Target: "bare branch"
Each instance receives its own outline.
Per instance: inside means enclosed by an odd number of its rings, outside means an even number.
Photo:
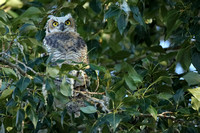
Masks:
[[[18,66],[12,63],[1,57],[0,58],[0,62],[4,63],[4,64],[9,66],[14,69],[15,67],[24,77],[26,74],[27,73]]]
[[[166,114],[171,114],[174,112],[164,112],[162,113],[157,115],[157,117],[169,119],[175,120],[176,118],[176,117],[172,115],[168,115]],[[142,114],[142,113],[138,116],[145,117],[152,117],[152,115],[150,114]]]
[[[27,69],[31,71],[35,74],[39,74],[31,68],[27,66],[22,62],[15,58],[11,56],[6,53],[3,52],[2,54],[4,54],[9,57],[16,61],[17,63],[21,64],[25,67],[26,71]]]
[[[104,92],[94,92],[82,91],[74,90],[74,92],[84,94],[97,95],[102,95],[106,93]]]
[[[105,101],[98,99],[94,97],[92,97],[86,94],[86,92],[78,91],[75,90],[75,92],[80,93],[86,97],[90,100],[94,102],[95,103],[99,103],[101,106],[103,111],[104,110],[108,112],[108,113],[111,112],[107,107],[105,104]]]

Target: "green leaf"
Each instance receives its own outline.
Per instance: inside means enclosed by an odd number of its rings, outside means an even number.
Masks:
[[[174,100],[177,105],[182,101],[184,100],[184,93],[183,89],[178,89],[180,90],[177,90],[173,97]]]
[[[31,7],[27,9],[20,17],[20,18],[23,17],[28,17],[29,18],[35,15],[40,14],[42,13],[39,8],[35,7]]]
[[[143,78],[142,80],[142,78],[135,70],[131,65],[127,63],[123,63],[122,65],[124,66],[122,66],[124,70],[125,69],[128,73],[128,74],[133,80],[136,84],[141,83],[142,83]]]
[[[167,40],[173,31],[177,29],[177,28],[181,23],[181,21],[179,19],[180,16],[178,15],[180,14],[179,11],[175,10],[172,10],[168,12],[168,14],[165,19],[166,19],[167,23],[167,34],[165,39]]]
[[[116,60],[122,60],[129,57],[131,55],[129,51],[121,50],[123,51],[119,51],[110,58],[112,58]]]
[[[40,45],[40,42],[34,38],[28,38],[33,45]]]
[[[22,124],[23,119],[24,121],[25,115],[24,110],[20,109],[17,111],[16,118],[16,125],[15,123],[16,127],[18,124]]]
[[[0,20],[3,20],[4,22],[8,22],[9,15],[5,12],[3,11],[5,10],[0,10]]]
[[[4,27],[5,29],[5,33],[2,35],[5,35],[9,33],[9,29],[8,26],[5,25]]]
[[[54,78],[58,77],[59,70],[57,68],[47,67],[46,73],[50,75],[49,76],[53,77]]]
[[[37,125],[38,120],[38,116],[37,116],[35,111],[30,107],[32,106],[28,106],[26,109],[26,113],[29,118],[32,122],[34,126],[35,130]]]
[[[96,108],[93,106],[88,106],[86,107],[80,107],[80,110],[85,113],[87,114],[91,114],[97,112]]]
[[[66,82],[66,78],[64,77],[62,80],[61,87],[60,85],[60,90],[61,94],[63,94],[65,96],[72,96],[73,91],[70,84]]]
[[[120,115],[113,113],[112,114],[108,114],[108,116],[107,120],[110,124],[113,129],[113,131],[115,131],[119,124],[122,119],[121,119]]]
[[[97,80],[97,72],[94,70],[90,68],[88,69],[85,70],[85,71],[87,75],[91,78],[95,80]]]
[[[192,63],[198,72],[200,73],[200,59],[199,61],[200,57],[200,52],[196,51],[198,50],[193,50],[192,53]]]
[[[185,48],[184,48],[178,51],[178,53],[176,57],[177,62],[181,62],[180,63],[184,70],[188,70],[190,65],[191,65],[191,48],[189,47]]]
[[[199,101],[200,101],[200,87],[192,89],[188,89],[189,92]]]
[[[197,98],[193,97],[192,96],[191,102],[192,108],[197,111],[199,111],[200,106],[200,102]]]
[[[157,112],[155,108],[150,105],[148,109],[147,110],[152,116],[156,121],[157,119]]]
[[[168,100],[173,97],[173,95],[165,92],[161,93],[159,93],[158,98],[161,99]]]
[[[0,100],[2,100],[6,98],[10,95],[12,94],[13,90],[9,88],[5,90],[4,90],[1,95],[0,98]]]
[[[120,16],[118,17],[117,22],[118,29],[121,35],[122,35],[127,25],[128,21],[128,20],[127,16],[125,12],[121,12]]]
[[[37,84],[43,84],[43,78],[39,76],[35,76],[37,77],[34,77],[34,83]]]
[[[44,39],[45,34],[45,30],[38,30],[38,31],[35,36],[35,37],[37,40],[38,41],[42,41],[43,37]]]
[[[102,72],[106,72],[106,68],[105,67],[93,64],[89,64],[91,69],[96,70],[98,70]]]
[[[106,12],[104,18],[105,16],[105,19],[115,16],[119,16],[119,15],[121,11],[119,7],[115,6],[110,6],[108,11]]]
[[[92,128],[92,131],[94,131],[103,124],[105,123],[109,123],[111,127],[113,130],[114,131],[115,131],[119,124],[122,119],[120,116],[120,115],[112,113],[108,114],[107,114],[104,116],[99,118],[94,124]]]
[[[21,0],[7,0],[6,5],[6,6],[14,8],[22,8],[23,4]]]
[[[197,73],[192,72],[188,72],[187,74],[182,77],[187,81],[187,83],[190,85],[195,85],[200,84],[200,75]]]
[[[29,85],[31,80],[30,79],[26,77],[22,77],[17,83],[16,86],[17,87],[19,88],[21,92],[25,90],[28,86]]]
[[[134,6],[130,7],[130,8],[133,14],[134,19],[141,25],[144,27],[146,27],[145,24],[145,23],[140,12],[138,7]]]
[[[65,116],[67,113],[67,109],[65,108],[61,114],[61,124],[63,128],[63,126]]]
[[[17,77],[17,76],[13,69],[9,68],[2,67],[1,69],[5,72],[5,74],[11,77],[14,77],[12,76],[16,77]]]
[[[39,8],[33,7],[28,8],[21,16],[20,16],[13,20],[15,21],[13,23],[16,25],[21,22],[27,22],[29,18],[33,18],[38,15],[42,14],[42,13]]]
[[[101,1],[99,0],[91,0],[89,4],[90,8],[92,8],[94,12],[98,13],[97,14],[101,12]]]
[[[25,24],[24,24],[19,28],[20,34],[25,33],[26,33],[31,29],[33,29],[31,28],[35,26],[33,24],[29,24],[27,23]]]
[[[134,83],[133,79],[129,76],[125,76],[125,81],[130,90],[135,91],[137,88],[135,84]]]

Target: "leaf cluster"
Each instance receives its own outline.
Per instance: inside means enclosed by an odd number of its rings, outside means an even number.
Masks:
[[[0,1],[0,102],[0,132],[4,133],[9,132],[13,133],[18,132],[51,132],[55,133],[66,132],[96,132],[100,129],[103,133],[112,132],[191,132],[200,133],[199,113],[200,109],[200,26],[200,18],[199,9],[200,1],[196,0],[174,0],[160,1],[136,0],[132,1],[120,0],[74,0],[70,1],[62,0],[34,0],[30,1],[18,0]],[[42,43],[45,33],[44,28],[49,15],[62,16],[70,12],[76,21],[77,27],[77,32],[83,37],[87,44],[90,63],[87,69],[81,63],[74,66],[64,64],[61,68],[50,63],[51,55],[47,55]],[[63,103],[69,102],[71,94],[69,85],[63,79],[59,92],[54,78],[68,76],[69,71],[83,69],[91,79],[91,86],[87,89],[91,92],[95,92],[104,95],[92,95],[92,97],[102,100],[107,97],[108,101],[107,106],[109,112],[105,111],[100,105],[95,105],[85,101],[86,107],[81,107],[81,115],[77,118],[72,114],[67,113],[66,109],[55,108],[54,101],[56,99]],[[176,72],[176,65],[181,66],[184,71],[180,74]],[[160,42],[168,42],[169,47],[165,48],[160,45]],[[196,71],[190,71],[191,63],[196,69]],[[48,94],[44,95],[44,87]]]

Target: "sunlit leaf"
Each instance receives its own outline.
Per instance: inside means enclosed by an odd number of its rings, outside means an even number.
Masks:
[[[65,96],[72,96],[73,91],[71,87],[70,83],[68,83],[66,82],[66,78],[64,77],[61,84],[60,88],[60,92]],[[73,80],[73,79],[72,78],[72,80]]]
[[[2,68],[3,72],[4,71],[6,75],[13,77],[13,76],[16,77],[17,77],[17,76],[14,70],[10,68]]]
[[[164,93],[160,93],[158,96],[159,99],[163,99],[168,100],[173,97],[173,95],[168,93],[162,92]]]
[[[0,20],[3,20],[4,22],[8,22],[9,15],[5,12],[3,11],[5,10],[0,10]]]
[[[189,92],[199,101],[200,101],[200,87],[192,89],[188,89]]]
[[[156,121],[157,119],[157,112],[155,108],[151,106],[146,110],[152,115],[152,116]]]
[[[46,71],[46,73],[50,75],[50,76],[54,78],[58,77],[59,70],[56,68],[48,67]]]
[[[5,90],[4,90],[0,96],[0,100],[2,100],[6,98],[10,95],[12,94],[13,90],[9,88]]]
[[[125,76],[125,81],[129,88],[129,89],[133,91],[137,89],[136,85],[134,83],[133,79],[129,76]]]
[[[200,105],[200,101],[194,97],[192,97],[191,102],[192,108],[197,111],[199,111]]]

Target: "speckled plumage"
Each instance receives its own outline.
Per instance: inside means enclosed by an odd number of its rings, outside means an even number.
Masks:
[[[88,64],[87,47],[86,43],[84,41],[76,31],[75,24],[75,23],[71,15],[72,14],[67,14],[67,15],[63,17],[59,17],[51,16],[46,25],[46,35],[43,41],[46,49],[49,54],[52,54],[52,62],[54,62],[58,60],[64,60],[63,64],[64,63],[67,63],[73,65],[77,62],[77,63],[82,62],[86,64]],[[86,84],[85,83],[85,81],[78,82],[77,81],[75,85],[73,85],[74,81],[70,80],[70,84],[75,87]],[[79,79],[84,80],[88,77],[83,78],[83,75],[87,75],[82,71],[80,71],[78,77]],[[69,73],[73,76],[77,76],[77,71],[73,71]],[[70,24],[68,23],[66,24],[67,20]],[[59,66],[62,64],[58,64]]]
[[[87,47],[86,43],[84,41],[76,31],[75,24],[75,23],[71,15],[72,14],[67,14],[67,15],[63,17],[59,17],[51,16],[46,25],[46,35],[43,41],[46,49],[49,54],[52,55],[51,62],[55,62],[58,60],[63,60],[65,61],[61,64],[56,64],[60,66],[64,63],[75,65],[77,61],[77,63],[84,62],[82,63],[88,64]],[[80,107],[84,105],[84,101],[80,98],[79,94],[73,95],[73,90],[76,89],[82,89],[87,91],[86,87],[89,83],[86,73],[82,70],[76,71],[78,70],[73,70],[69,72],[69,74],[78,78],[77,82],[72,78],[66,78],[66,81],[71,85],[73,100],[63,106],[67,108],[68,112],[69,111],[72,113],[80,113]],[[58,76],[55,81],[57,85],[61,84],[62,78],[61,80]],[[59,101],[54,100],[55,106],[59,108],[60,108]],[[61,106],[63,107],[62,103]]]
[[[75,62],[81,62],[88,63],[87,54],[87,46],[83,40],[79,35],[79,34],[72,32],[55,32],[57,33],[52,33],[45,37],[44,40],[44,44],[46,47],[48,52],[52,54],[53,54],[53,56],[52,60],[55,61],[59,59],[66,60],[66,63],[73,64],[72,61]]]

